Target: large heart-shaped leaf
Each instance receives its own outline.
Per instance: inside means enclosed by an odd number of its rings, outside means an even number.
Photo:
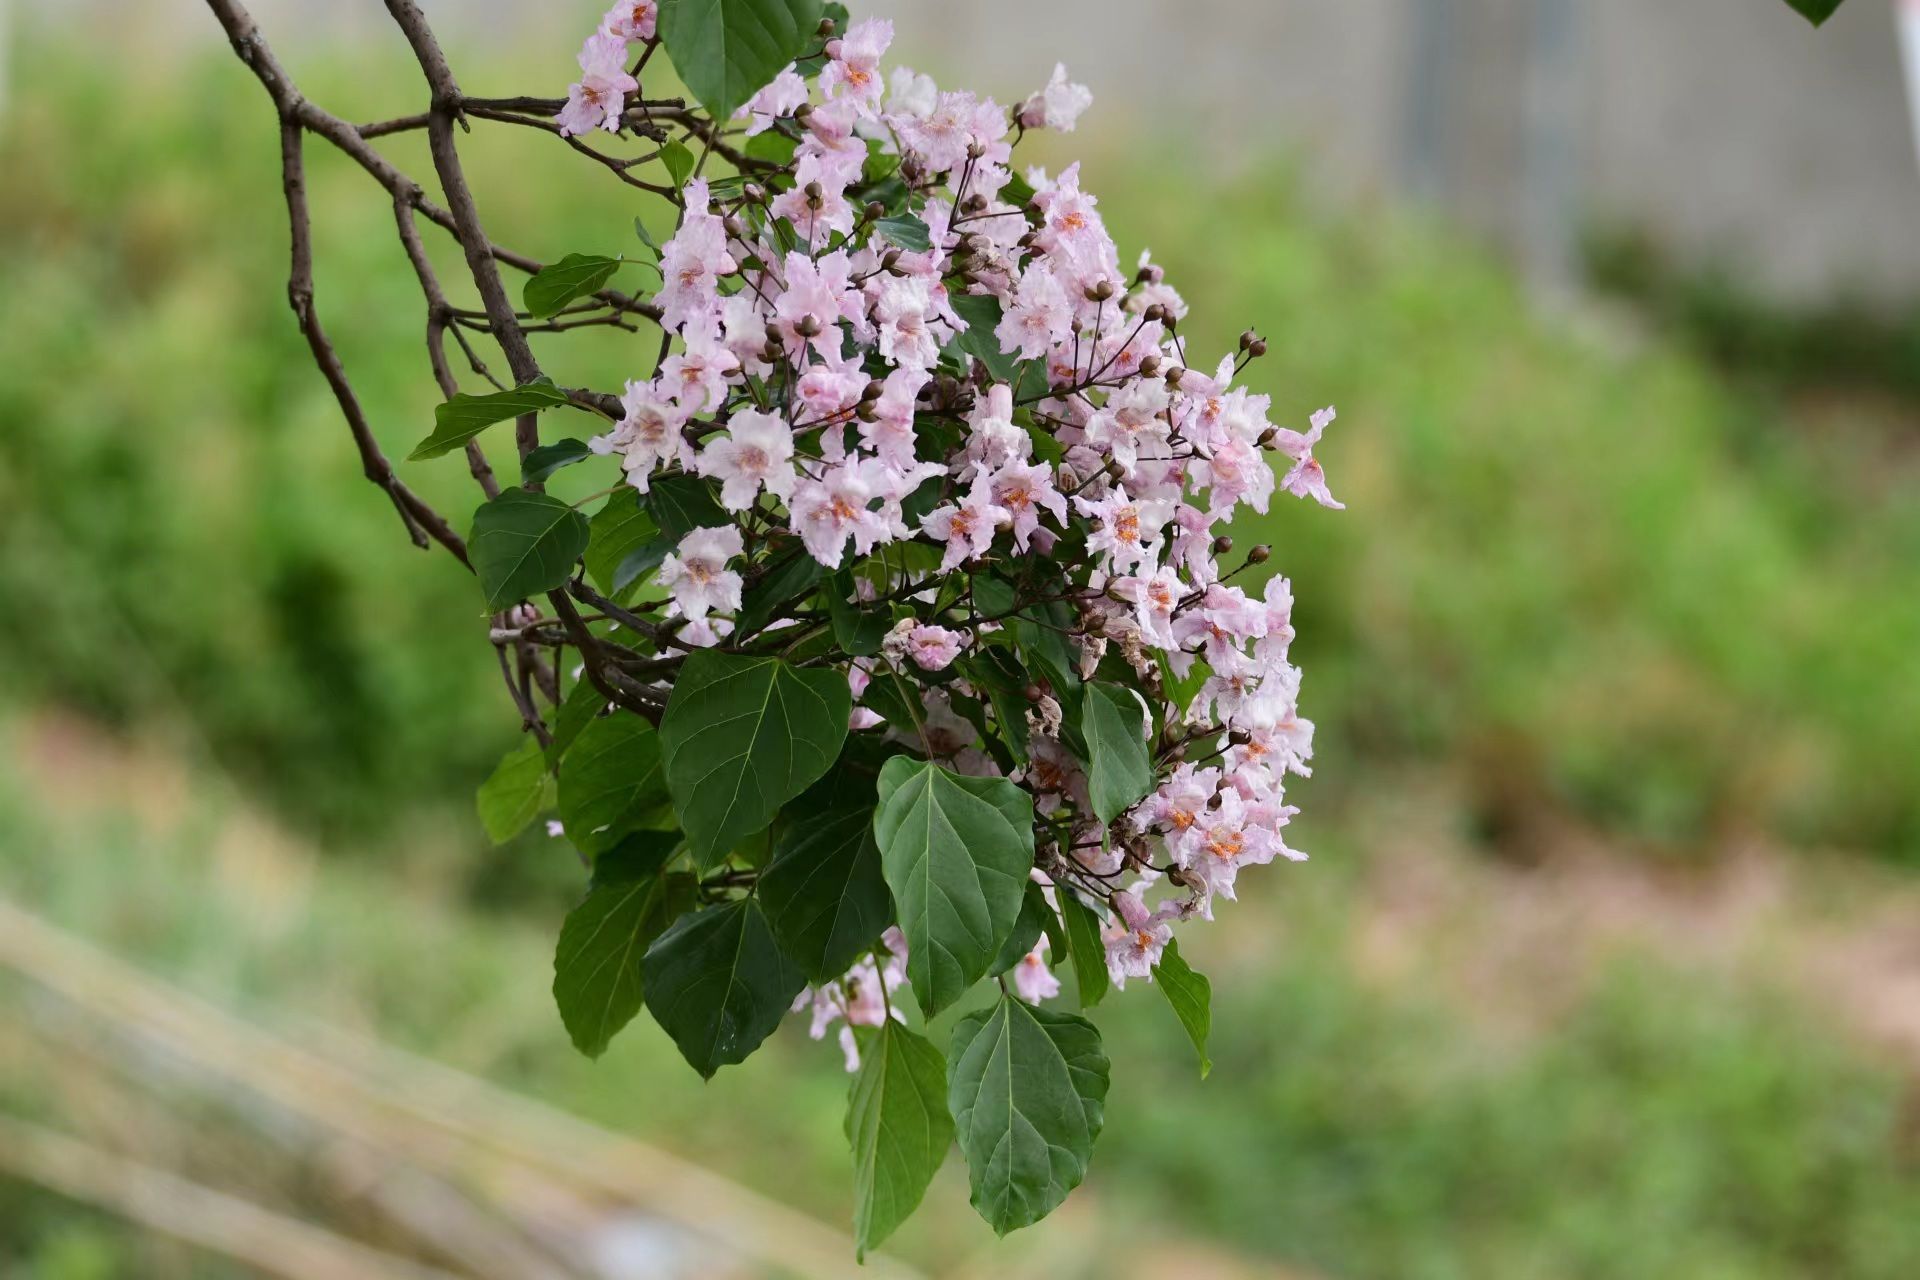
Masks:
[[[961,1149],[969,1165],[973,1206],[1000,1236],[1037,1221],[1058,1205],[1084,1177],[1103,1119],[1103,1101],[1109,1084],[1109,1066],[1096,1027],[1082,1017],[1028,1006],[1005,994],[996,1005],[968,1014],[955,1026],[949,1048],[948,1102]]]
[[[861,1067],[851,1086],[845,1128],[854,1154],[856,1250],[859,1258],[879,1244],[914,1211],[943,1160],[955,1131],[945,1100],[947,1065],[939,1050],[926,1039],[889,1019],[875,1032],[860,1036]]]
[[[649,947],[643,965],[646,1005],[692,1066],[708,1079],[723,1065],[743,1062],[777,1026],[806,982],[803,974],[783,955],[756,900],[744,898],[683,917]]]
[[[1144,712],[1133,694],[1118,686],[1105,683],[1088,684],[1082,704],[1082,730],[1089,753],[1088,789],[1094,812],[1106,825],[1146,796],[1153,786],[1154,771],[1146,750]]]
[[[683,83],[718,120],[724,121],[790,63],[798,59],[814,39],[822,11],[820,0],[663,0],[658,28]]]
[[[629,832],[643,825],[671,825],[650,821],[665,810],[668,798],[663,776],[660,735],[640,716],[622,713],[595,719],[582,728],[561,761],[557,804],[567,836],[579,851],[591,856],[611,846]]]
[[[801,670],[777,658],[702,651],[690,655],[677,679],[660,728],[668,788],[697,861],[710,866],[740,842],[766,828],[782,806],[821,778],[839,755],[847,734],[852,699],[844,674],[830,669]]]
[[[864,787],[830,775],[789,809],[785,828],[759,881],[759,899],[784,950],[816,984],[838,978],[871,945],[891,920],[892,907],[873,830],[875,794],[870,777]]]
[[[881,769],[875,827],[886,878],[909,949],[908,975],[923,1012],[930,1017],[949,1006],[986,972],[1015,927],[1035,856],[1031,797],[1005,779],[962,776],[931,762],[896,755]]]
[[[590,521],[590,539],[583,561],[588,575],[603,592],[610,594],[620,591],[637,573],[622,580],[618,573],[630,555],[638,549],[658,545],[660,558],[672,548],[662,542],[658,526],[653,517],[643,506],[639,495],[632,488],[623,487],[612,495]]]
[[[544,376],[519,387],[484,395],[458,394],[435,409],[435,429],[408,457],[409,461],[438,457],[461,446],[495,423],[569,402],[568,397]]]
[[[476,511],[469,540],[469,556],[485,592],[489,609],[497,612],[521,600],[563,587],[590,538],[587,518],[560,500],[544,493],[513,489],[484,504]]]
[[[589,895],[566,917],[556,951],[553,991],[561,1016],[577,1049],[591,1057],[598,1057],[643,1004],[643,959],[650,944],[695,901],[695,883],[691,875],[663,873],[662,869],[677,840],[671,836],[645,833],[598,858]]]

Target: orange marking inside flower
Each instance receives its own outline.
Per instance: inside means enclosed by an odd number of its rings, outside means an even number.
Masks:
[[[1115,537],[1120,541],[1128,543],[1138,543],[1140,539],[1140,525],[1138,509],[1133,506],[1126,506],[1119,509],[1114,515],[1113,526]]]
[[[1206,844],[1207,849],[1215,858],[1226,861],[1239,856],[1243,847],[1243,838],[1241,833],[1236,830],[1229,832],[1217,831],[1209,834]]]

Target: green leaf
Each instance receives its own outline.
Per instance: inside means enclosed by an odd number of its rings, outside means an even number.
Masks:
[[[1018,920],[1034,857],[1033,813],[1030,795],[1004,779],[966,777],[927,761],[896,755],[881,770],[875,828],[886,877],[909,948],[908,974],[922,1011],[930,1018],[953,1003],[987,972]]]
[[[824,568],[805,550],[796,550],[766,572],[762,578],[744,593],[741,610],[736,617],[735,638],[747,636],[768,625],[785,606],[810,592],[824,577]]]
[[[892,906],[873,832],[875,796],[870,778],[864,787],[843,786],[841,778],[830,775],[787,811],[785,828],[759,881],[759,898],[783,949],[815,984],[839,978],[874,942],[891,920]]]
[[[1816,26],[1823,24],[1840,6],[1843,0],[1787,0],[1788,4]]]
[[[953,1138],[954,1127],[945,1102],[947,1063],[932,1042],[888,1019],[873,1034],[860,1036],[861,1067],[850,1087],[845,1128],[854,1156],[856,1257],[860,1260],[889,1236],[919,1205]]]
[[[1011,969],[1034,949],[1053,914],[1039,885],[1029,880],[1023,898],[1021,908],[1013,929],[989,969],[989,975],[998,975]]]
[[[1180,955],[1176,940],[1170,939],[1164,948],[1160,962],[1153,967],[1155,982],[1165,996],[1198,1053],[1201,1079],[1205,1079],[1212,1069],[1207,1047],[1210,1030],[1211,984],[1206,977],[1192,969]]]
[[[698,864],[709,867],[745,838],[767,828],[781,807],[819,780],[838,757],[847,734],[852,701],[844,674],[832,669],[800,670],[779,659],[701,651],[690,655],[676,681],[660,729],[668,787]]]
[[[1146,750],[1144,713],[1137,699],[1126,689],[1107,683],[1089,683],[1082,704],[1082,729],[1089,752],[1088,788],[1093,810],[1103,824],[1108,824],[1147,795],[1154,785],[1154,771]]]
[[[678,917],[694,904],[696,882],[687,874],[664,874],[662,868],[675,843],[672,836],[659,836],[631,850],[625,845],[597,861],[592,885],[584,901],[566,916],[556,951],[553,994],[574,1045],[589,1057],[598,1057],[643,1005],[643,959],[651,943]]]
[[[527,311],[539,318],[554,315],[579,297],[592,294],[603,288],[623,264],[621,258],[596,255],[568,254],[557,262],[544,267],[530,278],[523,287],[523,302]]]
[[[540,446],[529,452],[521,462],[522,484],[542,483],[559,470],[591,456],[592,451],[586,442],[576,438],[568,437],[550,444]]]
[[[469,539],[469,555],[486,595],[489,609],[497,612],[517,602],[564,586],[589,542],[589,524],[584,516],[560,500],[544,493],[512,488],[477,509]]]
[[[1030,1007],[1005,994],[996,1005],[968,1014],[955,1026],[949,1049],[948,1103],[962,1152],[968,1162],[974,1209],[1001,1235],[1040,1220],[1083,1180],[1103,1119],[1103,1101],[1109,1085],[1109,1066],[1096,1028],[1083,1017]]]
[[[918,217],[910,214],[879,219],[873,226],[879,233],[894,244],[909,251],[924,252],[931,248],[930,228]]]
[[[681,917],[646,953],[643,966],[646,1005],[688,1062],[708,1079],[722,1066],[744,1061],[777,1026],[806,982],[803,973],[783,955],[756,899],[745,898]]]
[[[664,0],[660,7],[659,30],[680,79],[717,120],[725,120],[780,72],[803,54],[814,40],[822,10],[820,0]]]
[[[1002,319],[1002,309],[998,300],[989,295],[957,294],[949,299],[955,313],[967,324],[968,328],[956,337],[952,345],[959,350],[980,360],[997,381],[1012,383],[1019,357],[1001,352],[1000,341],[995,332]]]
[[[667,795],[662,776],[661,737],[647,722],[635,714],[617,714],[594,720],[584,728],[561,761],[559,780],[559,812],[567,835],[576,848],[590,856],[609,848],[636,827],[649,824],[666,805]]]
[[[571,686],[553,717],[551,731],[552,742],[545,754],[550,765],[557,764],[580,733],[608,708],[607,699],[584,675]]]
[[[724,527],[732,522],[715,497],[711,483],[682,473],[655,478],[644,500],[648,511],[663,534],[669,541],[669,550],[693,529],[703,527]]]
[[[476,794],[477,811],[484,829],[495,844],[502,844],[519,833],[550,803],[549,776],[544,753],[538,741],[529,735],[511,752],[504,757]]]
[[[434,458],[460,447],[495,423],[569,402],[566,396],[545,376],[518,387],[486,395],[459,394],[435,408],[435,431],[408,455],[409,461]]]
[[[843,571],[833,576],[827,596],[830,619],[835,638],[844,651],[855,656],[870,656],[880,653],[881,645],[892,625],[892,616],[886,609],[864,606],[854,600],[855,584],[853,574]]]
[[[675,187],[681,187],[685,185],[696,167],[696,161],[690,150],[678,141],[669,141],[662,147],[660,158],[666,167]]]
[[[1108,993],[1110,983],[1100,919],[1071,889],[1062,886],[1055,891],[1067,940],[1067,949],[1075,971],[1082,1008],[1093,1008]]]
[[[613,494],[591,520],[589,544],[584,559],[587,574],[601,591],[611,595],[618,592],[625,584],[615,585],[617,573],[629,555],[636,549],[653,543],[659,536],[659,528],[651,515],[646,512],[637,493],[624,486]]]

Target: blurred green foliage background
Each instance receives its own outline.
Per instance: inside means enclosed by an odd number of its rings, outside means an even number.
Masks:
[[[1111,150],[1084,132],[1072,138],[1122,248],[1148,243],[1195,309],[1185,336],[1202,367],[1252,323],[1272,346],[1250,375],[1284,423],[1339,405],[1324,458],[1344,514],[1290,504],[1236,538],[1269,541],[1296,587],[1306,710],[1319,724],[1318,777],[1299,788],[1310,865],[1263,876],[1190,956],[1216,975],[1217,1071],[1203,1086],[1164,1007],[1131,990],[1099,1012],[1117,1062],[1111,1116],[1088,1191],[1101,1228],[1087,1265],[1151,1231],[1180,1251],[1220,1248],[1334,1277],[1920,1275],[1920,1189],[1910,1063],[1841,1027],[1841,1012],[1807,999],[1777,939],[1702,966],[1650,931],[1570,961],[1550,935],[1500,959],[1497,989],[1566,963],[1580,975],[1517,1031],[1432,972],[1451,951],[1387,972],[1370,962],[1410,846],[1469,900],[1579,846],[1641,883],[1702,883],[1741,852],[1781,858],[1813,915],[1831,906],[1811,885],[1862,884],[1897,899],[1920,852],[1920,474],[1908,388],[1748,378],[1624,312],[1542,316],[1502,268],[1441,230],[1389,209],[1318,209],[1273,162],[1226,180]],[[0,148],[0,701],[18,756],[0,793],[0,891],[211,995],[360,1026],[660,1141],[836,1221],[847,1208],[838,1053],[790,1030],[753,1063],[702,1089],[651,1027],[637,1024],[598,1066],[574,1057],[545,998],[552,935],[580,877],[568,854],[537,836],[489,851],[471,813],[470,792],[516,735],[486,642],[480,593],[449,558],[412,552],[383,497],[365,481],[283,301],[285,237],[269,112],[232,60],[126,72],[137,111],[88,111],[94,84],[77,49],[33,47]],[[311,155],[322,310],[390,455],[399,457],[431,424],[420,304],[378,189],[318,146]],[[638,206],[608,178],[532,132],[475,139],[470,160],[494,236],[539,257],[625,249]],[[209,1261],[0,1181],[0,1267],[29,1275],[211,1274]],[[187,817],[157,825],[110,793],[37,787],[32,728],[53,707],[160,750]],[[232,812],[257,813],[315,858],[291,915],[273,926],[208,850]],[[341,59],[300,68],[306,89],[344,114],[368,119],[406,108],[408,75]],[[951,1175],[900,1251],[931,1268],[986,1246]],[[608,386],[645,361],[644,339],[609,332],[541,349],[559,379]],[[475,496],[452,458],[405,466],[405,477],[463,526]],[[0,1107],[44,1112],[48,1098],[3,1086]],[[425,174],[417,141],[396,138],[390,153]],[[612,482],[570,475],[568,497]],[[1797,929],[1795,905],[1766,928]]]

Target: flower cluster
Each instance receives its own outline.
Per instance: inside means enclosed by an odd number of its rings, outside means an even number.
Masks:
[[[1016,172],[1013,147],[1031,129],[1072,129],[1091,97],[1061,69],[1016,111],[903,68],[883,69],[892,24],[868,19],[826,43],[812,66],[790,65],[738,110],[738,173],[684,183],[678,228],[660,249],[657,306],[670,341],[651,375],[627,383],[619,422],[591,442],[641,495],[675,475],[704,482],[724,519],[686,532],[658,564],[659,616],[676,646],[755,650],[766,636],[800,645],[824,627],[804,588],[775,616],[743,624],[743,597],[798,548],[844,596],[829,602],[834,641],[819,660],[843,665],[856,700],[852,728],[972,777],[1006,777],[1031,795],[1039,816],[1033,879],[1056,911],[1066,893],[1103,915],[1110,981],[1151,978],[1176,923],[1210,918],[1245,866],[1304,857],[1284,843],[1286,775],[1307,773],[1314,726],[1299,715],[1289,582],[1275,575],[1256,594],[1232,580],[1268,559],[1264,546],[1235,559],[1224,527],[1241,509],[1264,514],[1278,489],[1337,508],[1314,450],[1334,412],[1312,413],[1305,432],[1272,424],[1270,400],[1235,383],[1266,344],[1251,331],[1217,363],[1190,362],[1181,331],[1188,305],[1144,252],[1128,271],[1079,170]],[[581,53],[582,74],[557,122],[566,133],[620,127],[626,43],[653,35],[653,0],[618,4]],[[817,1037],[840,1018],[850,1067],[859,1060],[846,1025],[879,1026],[905,970],[907,942],[897,929],[843,980],[807,993]],[[1090,793],[1094,686],[1126,691],[1121,713],[1147,772],[1105,821]],[[1011,971],[1019,996],[1035,1003],[1059,993],[1045,934]],[[869,617],[879,623],[876,642],[852,643]]]

